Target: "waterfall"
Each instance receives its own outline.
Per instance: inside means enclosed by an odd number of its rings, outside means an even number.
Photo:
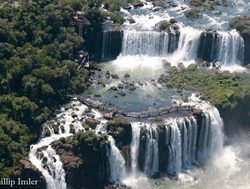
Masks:
[[[138,169],[137,165],[138,163],[139,148],[140,132],[140,123],[136,122],[133,122],[131,123],[132,127],[132,135],[131,152],[131,166],[132,174],[135,175],[137,173]]]
[[[82,115],[84,111],[87,107],[83,105],[79,102],[73,102],[69,105],[73,107],[67,110],[63,109],[61,113],[57,115],[56,119],[52,122],[45,123],[43,130],[42,137],[38,143],[30,146],[29,159],[34,166],[38,168],[38,170],[42,173],[46,180],[47,186],[48,189],[54,189],[58,188],[62,189],[66,189],[67,185],[65,179],[65,173],[62,162],[61,162],[60,158],[52,148],[50,144],[53,142],[62,138],[68,137],[72,135],[72,129],[76,132],[83,129],[81,125],[81,119],[85,119]],[[72,116],[74,113],[74,119]]]
[[[202,31],[194,29],[190,27],[185,27],[180,29],[180,34],[170,33],[165,32],[147,31],[138,31],[132,30],[124,31],[122,50],[121,56],[130,55],[136,55],[155,56],[159,56],[168,57],[172,63],[177,63],[181,61],[186,61],[193,60],[197,58],[197,54],[200,36]],[[173,52],[173,55],[170,54]]]
[[[167,119],[165,125],[166,123],[166,145],[168,146],[169,152],[168,163],[167,168],[167,172],[171,174],[182,171],[181,170],[182,164],[181,155],[182,157],[181,142],[181,134],[179,129],[178,124],[176,119]]]
[[[217,155],[222,151],[223,145],[223,121],[217,108],[210,104],[209,102],[205,101],[199,99],[196,94],[192,94],[188,99],[188,102],[176,101],[177,104],[185,106],[191,106],[196,108],[202,110],[203,114],[204,114],[202,122],[199,133],[197,133],[198,137],[197,136],[198,153],[198,157],[201,158]]]
[[[169,154],[167,170],[168,173],[172,174],[180,172],[182,168],[187,168],[196,162],[196,156],[195,158],[196,150],[196,145],[198,128],[196,119],[192,116],[190,117],[183,118],[167,119],[165,120],[166,138],[166,146],[167,144],[169,150]]]
[[[124,31],[123,41],[122,48],[122,56],[129,55],[135,55],[156,56],[165,56],[170,52],[171,52],[175,49],[176,49],[177,34],[164,32],[148,31],[139,31],[131,30],[133,31],[127,30],[129,31]]]
[[[183,170],[187,169],[191,166],[204,164],[209,159],[217,155],[219,155],[222,150],[223,142],[223,122],[217,109],[209,103],[201,100],[193,94],[188,102],[176,101],[179,105],[188,106],[192,106],[202,111],[202,112],[197,115],[196,114],[188,117],[165,118],[163,126],[165,130],[164,135],[165,138],[160,140],[160,132],[163,133],[161,127],[151,123],[144,123],[132,122],[131,163],[131,171],[133,176],[139,169],[146,175],[153,176],[157,174],[160,166],[164,166],[164,168],[160,170],[165,170],[166,173],[174,175],[179,173]],[[163,165],[158,164],[161,157],[162,161],[167,163]],[[166,153],[166,156],[160,153]],[[164,141],[164,145],[160,142]],[[164,149],[165,152],[161,151]]]
[[[222,31],[211,32],[207,32],[189,27],[181,27],[179,33],[174,33],[151,31],[145,31],[125,30],[123,33],[122,46],[122,50],[119,57],[130,56],[158,57],[166,58],[170,62],[175,65],[181,62],[190,62],[195,60],[199,58],[207,61],[212,62],[218,61],[225,65],[229,65],[236,64],[241,65],[244,58],[244,41],[236,30],[232,30],[228,32]]]
[[[34,147],[31,151],[34,153],[31,153],[30,158],[31,162],[41,171],[45,178],[47,183],[47,187],[50,189],[55,189],[57,188],[66,189],[67,187],[65,180],[65,172],[63,168],[62,161],[61,163],[60,158],[56,153],[51,147],[52,146],[48,145],[45,150],[40,151],[35,148]]]
[[[122,180],[126,175],[125,161],[118,148],[116,147],[114,139],[113,140],[112,136],[108,136],[108,139],[110,143],[110,148],[111,149],[107,150],[107,155],[109,160],[110,170],[110,174],[109,181],[112,182],[116,183],[117,182],[121,182]]]
[[[225,65],[229,65],[236,64],[242,65],[241,64],[243,60],[244,48],[244,42],[242,38],[236,30],[233,30],[229,32],[218,32],[218,42],[217,44],[219,49],[218,51],[217,60],[222,62],[224,66]]]
[[[201,36],[199,47],[198,56],[198,58],[211,62],[219,61],[220,62],[224,65],[226,66],[230,65],[235,64],[241,65],[243,61],[244,57],[244,41],[237,31],[236,30],[232,30],[228,32],[223,31],[219,31],[203,32]]]
[[[174,53],[169,57],[170,61],[171,62],[175,64],[184,61],[189,61],[197,59],[198,48],[200,40],[200,36],[202,32],[201,30],[197,30],[190,27],[184,27],[180,29],[180,36],[179,40],[178,47]]]
[[[100,52],[101,52],[99,56],[101,61],[108,61],[117,58],[118,55],[120,54],[122,46],[122,31],[117,30],[112,31],[113,30],[109,31],[103,31],[102,33],[101,40],[102,38],[101,43]]]
[[[146,127],[147,130],[146,135],[146,143],[145,160],[144,171],[147,175],[152,176],[158,172],[159,161],[158,144],[158,133],[157,128],[155,125],[151,125],[147,124]]]

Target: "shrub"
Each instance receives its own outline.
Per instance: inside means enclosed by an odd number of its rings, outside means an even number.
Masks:
[[[119,11],[115,11],[111,16],[114,23],[118,24],[122,24],[124,22],[124,18],[123,17]]]
[[[159,22],[159,26],[160,30],[164,30],[162,31],[168,30],[171,25],[170,22],[166,21],[168,20],[164,20]]]
[[[250,33],[250,17],[237,17],[233,18],[230,22],[230,27],[235,29],[241,33],[246,33],[244,32]]]
[[[192,8],[184,12],[185,16],[190,19],[195,19],[200,17],[201,15],[201,14],[196,8]]]

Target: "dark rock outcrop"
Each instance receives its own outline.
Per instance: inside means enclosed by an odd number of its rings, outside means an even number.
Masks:
[[[214,58],[216,54],[216,41],[218,37],[217,38],[218,33],[217,35],[216,31],[206,31],[202,33],[200,37],[200,41],[198,51],[198,59],[201,59],[210,62],[214,61]]]
[[[70,138],[66,139],[62,139],[58,141],[53,142],[52,146],[56,151],[59,155],[64,166],[66,174],[66,181],[69,188],[79,189],[83,188],[90,189],[104,189],[105,186],[108,185],[108,165],[107,154],[108,144],[106,136],[97,136],[93,131],[89,131],[85,132],[80,132]]]
[[[143,7],[144,5],[144,3],[140,1],[135,1],[137,2],[133,2],[132,4],[134,7],[135,8]]]
[[[131,123],[129,123],[126,119],[118,117],[112,120],[107,123],[107,130],[110,135],[112,135],[115,140],[118,147],[130,145],[132,140],[132,128]]]
[[[250,33],[246,33],[242,34],[242,35],[244,42],[245,46],[244,47],[244,65],[250,64]]]
[[[15,174],[12,179],[14,179],[16,182],[17,184],[17,179],[26,180],[32,180],[34,185],[26,186],[20,186],[14,185],[13,189],[14,188],[33,188],[42,189],[46,189],[46,181],[42,174],[39,170],[34,167],[28,159],[23,159],[21,160],[20,161],[21,165],[21,169],[19,173],[19,171],[15,172]]]
[[[218,108],[222,118],[223,118],[224,124],[224,129],[226,136],[228,136],[230,138],[237,137],[240,132],[241,132],[247,128],[249,128],[250,118],[250,96],[248,95],[241,99],[237,99],[237,105],[236,107],[232,109],[228,108],[223,108],[223,105],[219,106]],[[230,98],[234,98],[236,97],[232,97]]]
[[[108,61],[116,59],[119,54],[120,54],[122,48],[122,44],[123,32],[119,30],[110,30],[106,31],[103,31],[103,32],[99,34],[98,46],[96,55],[96,59],[100,61]]]
[[[93,118],[88,118],[84,120],[86,121],[85,122],[90,128],[95,129],[97,125],[101,123],[100,121]]]

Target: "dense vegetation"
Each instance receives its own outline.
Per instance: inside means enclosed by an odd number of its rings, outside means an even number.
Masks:
[[[197,7],[204,7],[204,8],[209,10],[213,10],[216,8],[214,7],[220,5],[224,6],[228,6],[229,5],[227,1],[228,0],[214,0],[210,1],[198,0],[190,0],[189,2],[190,6]]]
[[[80,131],[80,132],[69,138],[56,141],[52,144],[53,147],[57,152],[60,156],[67,174],[66,175],[66,180],[69,188],[103,188],[107,181],[108,176],[107,175],[108,167],[106,163],[108,162],[106,154],[109,147],[108,145],[108,141],[106,136],[98,136],[92,131]]]
[[[192,64],[186,69],[180,69],[173,67],[170,72],[165,81],[166,85],[170,87],[175,87],[180,90],[184,89],[191,90],[201,93],[203,98],[210,101],[222,111],[227,110],[236,110],[242,106],[241,120],[245,119],[244,120],[249,123],[250,119],[250,107],[246,104],[249,103],[250,95],[250,74],[246,73],[230,73],[226,71],[224,72],[214,70],[199,69],[197,65]],[[247,107],[244,110],[243,105]]]
[[[243,34],[244,33],[249,34],[250,32],[250,17],[236,17],[230,21],[230,27],[236,29],[239,33]]]
[[[247,73],[230,73],[226,71],[225,72],[208,70],[206,69],[199,69],[197,65],[192,64],[186,69],[180,71],[175,67],[172,68],[170,72],[169,78],[166,82],[167,86],[174,87],[181,89],[190,89],[197,92],[201,92],[204,98],[208,99],[211,102],[217,106],[221,105],[227,108],[231,109],[237,106],[237,99],[242,99],[246,97],[246,96],[250,96],[250,75]]]
[[[200,17],[201,15],[201,14],[196,8],[192,8],[184,12],[185,16],[190,19],[195,19]]]
[[[38,0],[34,1],[19,1],[19,6],[13,6],[7,3],[0,3],[0,107],[0,177],[8,177],[20,171],[20,159],[26,156],[28,152],[30,143],[37,139],[42,125],[52,113],[54,108],[65,101],[65,95],[80,92],[84,90],[84,83],[88,76],[88,71],[83,69],[79,71],[77,69],[78,64],[73,61],[78,51],[82,48],[85,43],[83,37],[78,35],[75,31],[75,24],[73,20],[74,10],[84,10],[91,25],[84,29],[83,36],[87,39],[93,39],[95,31],[99,29],[102,19],[99,10],[100,2],[97,0],[80,1],[72,0],[67,1],[55,0]]]

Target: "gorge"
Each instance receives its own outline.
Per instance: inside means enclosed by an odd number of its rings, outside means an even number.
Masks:
[[[160,186],[170,185],[174,188],[181,187],[183,183],[200,188],[204,180],[200,181],[197,172],[204,167],[215,167],[211,174],[217,174],[217,166],[210,162],[228,155],[233,159],[225,162],[225,166],[234,166],[236,159],[234,152],[224,147],[224,125],[218,109],[210,103],[199,98],[197,94],[187,90],[180,94],[158,82],[159,76],[167,73],[173,65],[182,70],[181,64],[186,68],[197,60],[207,62],[204,69],[217,69],[243,72],[245,42],[241,35],[235,30],[228,31],[216,28],[209,30],[200,29],[195,26],[185,26],[182,22],[173,29],[171,25],[168,31],[160,31],[158,26],[144,29],[140,24],[146,27],[147,23],[137,23],[137,19],[147,20],[148,9],[143,7],[125,13],[135,17],[135,24],[124,24],[121,30],[107,30],[102,32],[99,60],[104,61],[111,61],[100,66],[100,71],[94,71],[92,78],[92,84],[86,93],[79,97],[80,102],[74,99],[68,109],[62,108],[56,119],[45,123],[41,141],[32,147],[29,156],[31,162],[43,173],[49,189],[59,188],[79,188],[83,185],[87,188],[102,188],[108,184],[113,184],[117,188],[160,188]],[[153,111],[166,106],[180,107],[189,106],[195,109],[173,112],[165,115],[158,113],[158,116],[143,116],[149,110]],[[94,164],[74,161],[76,167],[72,168],[67,159],[67,153],[71,158],[82,157],[87,162],[92,160],[85,157],[88,153],[98,154],[99,158],[95,159]],[[82,152],[73,151],[75,144],[72,140],[72,136],[79,134],[88,150],[78,147]],[[92,168],[98,172],[98,178],[87,180],[87,176],[80,171],[84,166],[86,170]],[[91,140],[98,140],[95,153],[88,141],[88,135],[91,135]],[[78,173],[83,177],[83,181],[76,181],[73,177]],[[135,111],[139,112],[138,116],[129,116]],[[152,20],[159,15],[151,13]],[[149,180],[158,180],[158,185]],[[171,184],[171,180],[178,180]],[[38,151],[37,146],[43,149]],[[88,97],[91,101],[87,104]],[[82,132],[89,133],[85,136]],[[224,171],[224,167],[218,169]],[[206,174],[206,170],[202,174]]]
[[[0,129],[0,178],[9,177],[14,180],[35,180],[39,189],[142,189],[184,188],[205,189],[246,189],[250,187],[250,152],[250,61],[249,57],[250,43],[250,0],[242,0],[205,1],[199,0],[96,0],[42,1],[33,2],[23,1],[16,4],[0,4]]]

